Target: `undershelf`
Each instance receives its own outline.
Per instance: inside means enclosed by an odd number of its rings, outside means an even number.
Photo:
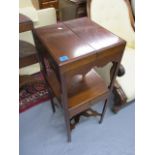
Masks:
[[[91,71],[87,73],[83,78],[82,75],[78,75],[73,78],[71,83],[71,87],[68,91],[68,105],[70,117],[71,117],[77,113],[82,111],[80,110],[89,108],[90,104],[96,99],[108,94],[108,88],[106,84],[102,78],[92,69]],[[56,79],[56,75],[55,77],[53,73],[53,77],[52,74],[48,80],[51,86],[54,93],[57,97],[60,96],[60,90],[58,81]]]

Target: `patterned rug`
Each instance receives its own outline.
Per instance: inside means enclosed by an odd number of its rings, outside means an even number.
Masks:
[[[35,79],[40,80],[42,80],[38,83],[36,83],[29,85],[26,86],[20,91],[19,96],[19,111],[20,113],[25,111],[32,107],[41,103],[45,101],[49,100],[49,98],[47,88],[45,84],[44,78],[43,77],[41,73],[38,73],[33,75]]]

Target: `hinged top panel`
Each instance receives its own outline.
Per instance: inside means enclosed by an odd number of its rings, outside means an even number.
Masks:
[[[63,66],[72,62],[74,62],[77,60],[81,60],[85,58],[90,56],[90,57],[94,56],[94,58],[96,57],[96,53],[99,52],[107,52],[103,50],[106,49],[116,46],[123,43],[122,42],[123,40],[118,37],[107,30],[101,27],[86,17],[85,18],[81,18],[72,20],[65,22],[61,22],[57,24],[47,26],[39,28],[38,28],[34,31],[36,35],[43,44],[46,49],[47,49],[49,53],[55,60],[59,66]]]

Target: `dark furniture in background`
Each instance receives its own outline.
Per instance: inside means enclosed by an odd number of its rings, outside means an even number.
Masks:
[[[58,13],[59,5],[59,0],[38,0],[39,4],[39,8],[42,9],[53,7],[56,9],[57,19],[58,21],[59,19],[59,11]]]
[[[49,8],[49,7],[53,7],[57,10],[59,6],[59,0],[38,0],[40,9]]]
[[[34,46],[27,42],[19,40],[19,68],[25,67],[33,64],[37,63],[38,61],[36,50]],[[19,15],[19,32],[21,33],[27,31],[29,31],[33,29],[33,23],[27,16],[20,14]],[[26,84],[31,83],[37,81],[34,78],[28,75],[24,75],[19,77],[19,87],[21,88]]]
[[[46,8],[53,7],[56,9],[57,13],[57,19],[61,21],[65,20],[69,20],[69,18],[71,19],[76,18],[83,17],[87,15],[86,6],[86,0],[77,0],[74,2],[73,2],[69,0],[38,0],[39,4],[39,8],[42,9]]]
[[[60,22],[57,24],[35,29],[33,32],[34,38],[40,61],[42,70],[46,81],[54,97],[55,95],[63,108],[67,131],[68,141],[71,141],[71,131],[70,120],[77,115],[88,109],[96,101],[100,99],[105,102],[103,108],[100,119],[100,123],[102,122],[104,114],[106,110],[108,100],[111,93],[118,69],[123,53],[126,42],[111,33],[105,29],[96,24],[87,18],[80,18],[64,22]],[[111,76],[111,81],[108,86],[104,81],[93,69],[96,66],[103,66],[110,62],[114,63],[109,73]],[[50,66],[47,69],[47,63]]]
[[[86,5],[87,7],[86,2],[86,0],[78,0],[75,2],[76,8],[76,16],[77,18],[87,16],[87,12]]]
[[[19,68],[25,67],[36,63],[39,62],[38,59],[36,48],[31,44],[27,42],[19,40]],[[20,14],[19,15],[19,32],[21,33],[27,31],[33,30],[33,23],[27,16]],[[19,90],[23,88],[25,85],[34,83],[35,82],[41,82],[40,80],[36,80],[33,76],[29,75],[20,75],[19,78]],[[51,99],[51,103],[53,111],[55,112],[55,109],[52,96],[51,95],[49,90],[49,95]]]
[[[19,33],[27,31],[32,30],[33,26],[33,22],[27,17],[25,15],[19,14]]]

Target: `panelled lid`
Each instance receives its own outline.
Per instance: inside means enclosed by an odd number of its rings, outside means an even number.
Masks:
[[[72,20],[65,22],[61,22],[57,24],[47,26],[35,29],[35,32],[38,37],[42,42],[49,52],[54,58],[58,65],[63,65],[70,62],[81,59],[89,55],[93,55],[94,53],[99,52],[101,48],[102,49],[119,44],[121,41],[121,39],[107,30],[101,27],[86,17],[85,18],[81,18]]]

